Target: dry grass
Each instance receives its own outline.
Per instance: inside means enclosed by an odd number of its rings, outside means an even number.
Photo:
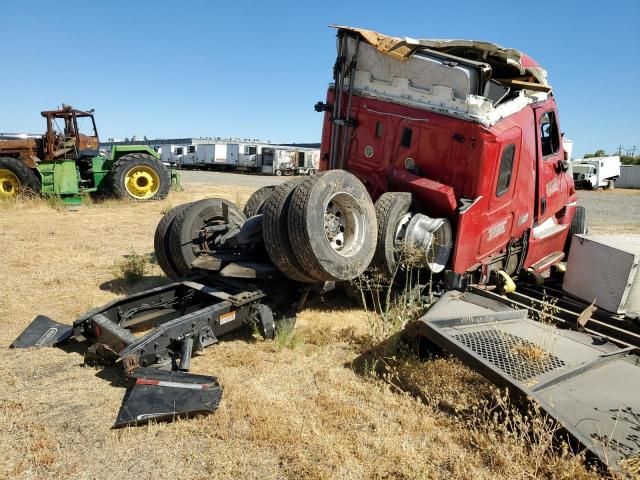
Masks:
[[[83,366],[81,353],[56,349],[13,351],[6,348],[38,312],[68,323],[81,313],[129,291],[166,281],[156,265],[150,265],[144,280],[131,287],[118,282],[111,271],[114,264],[131,252],[151,253],[154,227],[168,206],[217,194],[238,202],[248,199],[250,189],[188,185],[188,192],[173,193],[166,202],[139,204],[109,202],[70,209],[52,207],[39,199],[0,204],[0,261],[3,267],[0,279],[0,346],[3,350],[0,377],[0,478],[261,478],[344,478],[348,479],[433,478],[503,479],[524,478],[596,478],[595,474],[586,470],[578,457],[551,451],[548,430],[539,426],[540,439],[529,439],[530,420],[508,425],[503,417],[492,418],[496,395],[485,381],[453,359],[436,359],[423,363],[390,349],[374,357],[385,365],[381,376],[374,367],[368,374],[357,367],[357,360],[376,352],[368,339],[367,315],[361,310],[340,304],[317,302],[301,314],[296,330],[275,341],[255,341],[250,332],[210,348],[192,361],[193,372],[217,375],[224,388],[222,405],[214,415],[185,421],[119,430],[110,430],[125,391],[114,370],[100,370]]]
[[[541,362],[549,358],[551,354],[538,345],[530,344],[523,344],[512,347],[512,353],[520,357],[524,360],[535,362]]]

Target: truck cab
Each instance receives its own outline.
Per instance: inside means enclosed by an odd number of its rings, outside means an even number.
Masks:
[[[365,185],[374,201],[386,192],[411,192],[412,211],[447,221],[453,233],[446,269],[459,276],[473,275],[475,279],[487,279],[492,271],[502,270],[510,274],[523,270],[541,272],[563,259],[566,242],[576,204],[574,181],[568,173],[568,155],[564,147],[556,102],[543,69],[524,53],[484,42],[415,40],[400,39],[365,30],[340,27],[338,31],[338,56],[334,81],[329,88],[326,101],[315,106],[325,114],[321,150],[321,170],[342,168],[356,175]]]

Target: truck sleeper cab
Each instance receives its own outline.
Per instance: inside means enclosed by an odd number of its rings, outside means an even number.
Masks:
[[[420,40],[402,61],[368,43],[372,33],[355,29],[338,29],[338,48],[350,74],[340,79],[340,68],[328,92],[326,103],[319,106],[325,111],[321,151],[321,169],[344,168],[357,176],[365,185],[374,201],[387,191],[409,192],[413,194],[413,210],[449,220],[454,234],[451,256],[447,268],[459,275],[476,274],[476,280],[486,279],[492,270],[504,270],[511,275],[523,268],[540,272],[563,259],[566,240],[576,204],[575,190],[565,156],[555,100],[547,86],[541,83],[525,82],[527,87],[537,89],[531,94],[515,86],[522,75],[496,83],[481,77],[491,77],[492,64],[475,65],[469,58],[482,57],[482,52],[473,50],[465,40],[467,58],[459,58],[477,70],[475,76],[463,71],[458,77],[446,75],[459,65],[447,54],[434,63],[440,52],[422,47]],[[470,113],[469,104],[488,100],[471,92],[492,96],[486,109]],[[518,52],[521,63],[538,72],[542,71],[536,63]],[[408,63],[418,55],[429,59],[429,64],[413,66]],[[502,65],[494,59],[493,74]],[[381,72],[380,61],[387,65]],[[376,61],[367,60],[376,55]]]

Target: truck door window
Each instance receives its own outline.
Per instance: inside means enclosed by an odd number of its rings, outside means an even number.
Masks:
[[[175,154],[178,155],[182,155],[183,153],[183,149],[182,147],[178,147],[177,149],[176,147]]]
[[[195,145],[194,147],[193,145],[188,147],[188,153],[195,153]]]
[[[541,117],[540,124],[540,132],[542,151],[542,156],[545,157],[555,154],[559,149],[559,137],[556,119],[554,111],[548,111]]]
[[[496,196],[500,197],[501,196],[508,191],[512,175],[515,153],[515,144],[510,144],[503,150],[500,163],[496,192]]]
[[[404,148],[408,148],[411,146],[412,134],[412,129],[410,128],[404,128],[401,140],[401,146]]]

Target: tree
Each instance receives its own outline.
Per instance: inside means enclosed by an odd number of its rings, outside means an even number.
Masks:
[[[640,155],[636,156],[625,155],[621,155],[620,158],[622,164],[625,165],[640,165]]]
[[[583,158],[587,158],[602,157],[606,156],[605,150],[599,149],[593,153],[589,153],[585,154]]]

